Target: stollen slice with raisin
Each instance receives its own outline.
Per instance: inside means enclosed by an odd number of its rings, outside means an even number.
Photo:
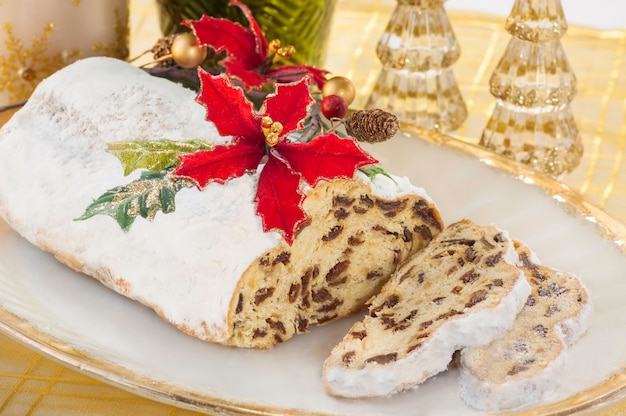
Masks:
[[[576,276],[542,265],[536,255],[525,245],[516,241],[515,246],[521,260],[521,267],[533,290],[517,319],[513,329],[502,337],[485,346],[464,349],[461,354],[461,368],[462,398],[473,407],[485,410],[496,411],[514,408],[538,402],[551,393],[559,385],[559,373],[563,366],[567,347],[575,343],[588,328],[593,308],[589,293],[582,281]]]
[[[493,226],[482,226],[465,219],[448,226],[423,250],[404,263],[371,301],[368,312],[363,320],[354,324],[342,341],[333,349],[323,366],[323,380],[327,391],[333,395],[347,397],[364,397],[385,396],[416,387],[430,377],[446,369],[455,351],[465,347],[486,344],[509,330],[530,293],[530,287],[523,274],[516,264],[519,260],[508,233]]]

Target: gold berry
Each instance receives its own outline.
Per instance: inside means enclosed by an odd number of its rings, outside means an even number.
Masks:
[[[324,84],[322,88],[322,95],[325,97],[335,95],[342,97],[349,105],[354,101],[356,94],[355,86],[350,79],[342,76],[336,76],[327,80]]]
[[[281,43],[279,39],[272,39],[268,44],[268,48],[270,53],[275,53],[281,47]]]
[[[284,47],[280,47],[276,52],[279,57],[284,58],[290,58],[294,55],[295,55],[296,51],[295,47],[293,45],[289,45]]]
[[[283,128],[283,127],[282,123],[278,122],[273,122],[270,127],[270,133],[280,134],[282,132]]]
[[[278,144],[279,139],[279,135],[275,133],[268,133],[266,136],[266,142],[268,145],[273,147],[274,146],[277,144]]]
[[[194,35],[188,31],[177,35],[172,44],[171,49],[172,59],[180,66],[187,69],[194,68],[202,63],[207,58],[207,48],[203,45],[198,45],[197,41]]]
[[[261,121],[261,126],[263,130],[269,130],[273,122],[272,118],[268,116],[264,116]]]

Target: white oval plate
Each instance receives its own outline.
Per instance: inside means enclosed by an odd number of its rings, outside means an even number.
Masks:
[[[334,344],[340,340],[353,321],[349,319],[301,335],[271,350],[243,350],[204,343],[181,333],[161,320],[150,310],[107,289],[95,280],[72,271],[24,240],[0,220],[0,329],[30,347],[67,365],[143,396],[208,413],[231,414],[282,415],[340,414],[345,415],[414,415],[418,408],[421,415],[481,415],[460,401],[456,370],[450,370],[433,378],[414,391],[388,398],[369,400],[342,400],[325,395],[320,378],[321,365]],[[579,275],[588,286],[595,305],[595,314],[589,331],[569,352],[562,386],[549,400],[515,414],[563,414],[592,411],[623,399],[626,392],[626,278],[626,226],[558,182],[479,148],[432,132],[414,129],[387,142],[367,147],[385,166],[396,174],[409,176],[414,184],[424,187],[435,201],[447,223],[465,217],[484,224],[494,224],[509,231],[513,237],[525,242],[536,251],[544,263]]]

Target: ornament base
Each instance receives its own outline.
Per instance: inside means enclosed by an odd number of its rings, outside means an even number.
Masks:
[[[495,152],[517,161],[528,165],[550,176],[557,177],[570,172],[578,166],[583,153],[582,141],[569,104],[547,109],[543,108],[539,111],[532,111],[527,108],[521,108],[498,100],[480,140],[479,144]]]

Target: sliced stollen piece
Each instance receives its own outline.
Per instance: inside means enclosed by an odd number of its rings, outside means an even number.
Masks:
[[[107,148],[111,143],[163,139],[186,142],[197,139],[216,145],[231,143],[232,138],[219,135],[215,125],[205,120],[205,109],[195,101],[196,93],[172,82],[155,77],[123,61],[107,58],[87,58],[68,66],[42,82],[19,112],[0,130],[0,215],[11,227],[36,246],[53,254],[64,264],[99,280],[106,286],[155,310],[157,314],[184,332],[207,341],[243,347],[270,347],[316,324],[329,322],[362,309],[402,261],[429,242],[443,227],[438,210],[424,190],[411,184],[407,178],[381,175],[370,177],[358,170],[352,177],[324,180],[301,191],[307,195],[302,205],[310,220],[301,227],[290,246],[278,231],[265,232],[254,202],[260,173],[245,174],[223,183],[212,182],[202,192],[195,188],[183,188],[176,195],[176,211],[166,214],[158,212],[151,222],[138,218],[126,233],[106,214],[76,222],[92,201],[108,189],[131,183],[139,177],[139,170],[125,176],[122,164]],[[149,192],[146,205],[159,198]]]
[[[455,351],[464,347],[486,344],[509,330],[530,292],[530,286],[517,266],[518,258],[507,232],[492,226],[479,226],[468,220],[462,220],[446,227],[425,249],[411,257],[392,277],[371,301],[368,313],[363,320],[355,324],[344,338],[333,350],[323,367],[323,381],[329,394],[348,397],[384,396],[416,387],[428,378],[446,369]]]
[[[521,267],[532,288],[532,292],[516,320],[513,329],[500,338],[485,346],[464,349],[461,353],[461,395],[468,404],[478,409],[496,411],[528,405],[541,400],[553,392],[559,383],[559,372],[562,368],[567,347],[576,342],[588,328],[593,308],[588,291],[580,279],[573,275],[542,265],[537,257],[528,247],[516,241],[515,245],[522,263]]]

